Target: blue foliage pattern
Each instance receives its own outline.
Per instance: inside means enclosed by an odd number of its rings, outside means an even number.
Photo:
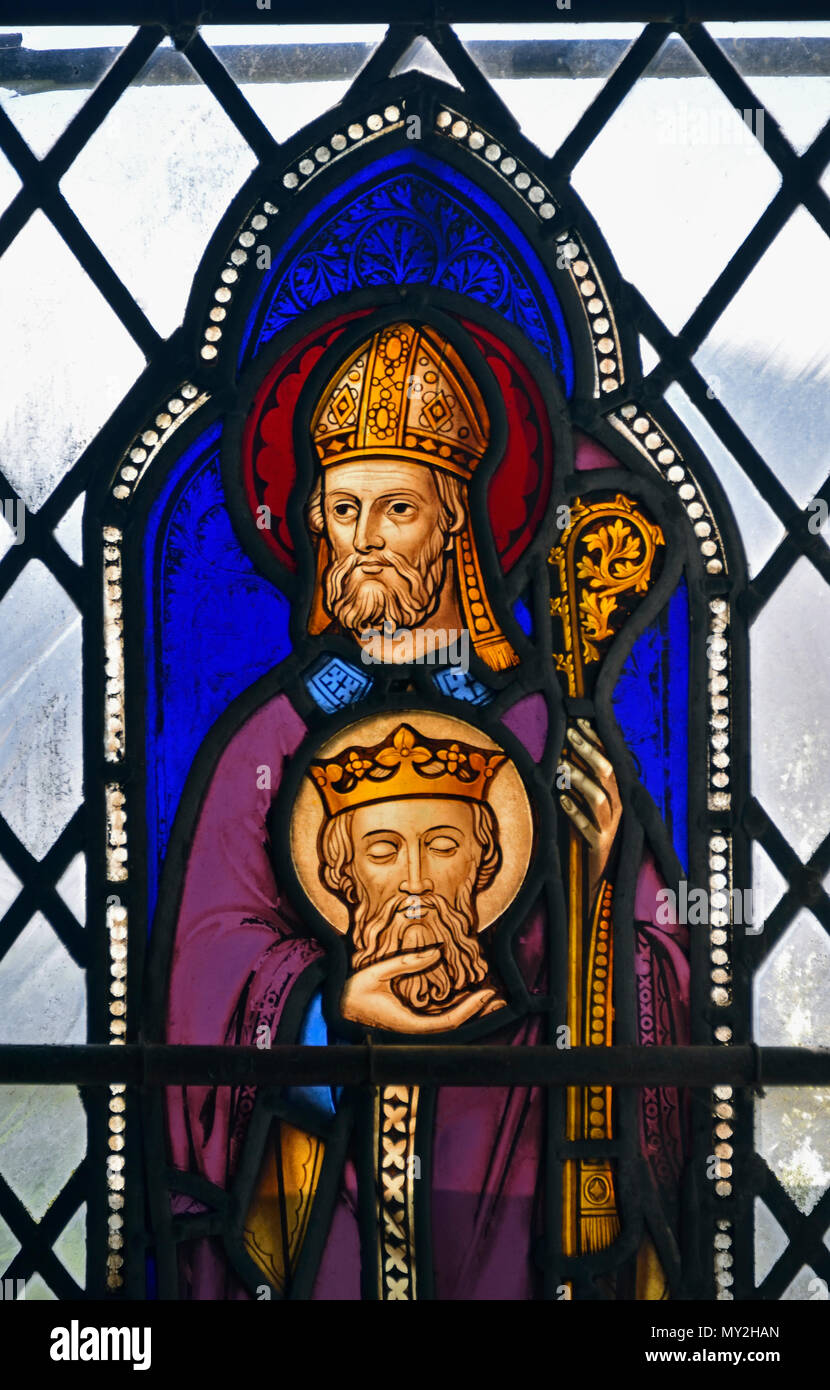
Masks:
[[[513,256],[463,201],[426,179],[409,173],[385,179],[338,210],[278,275],[256,344],[256,351],[288,323],[321,302],[348,291],[379,286],[412,283],[429,284],[467,296],[491,308],[519,328],[561,374],[562,368],[561,345],[552,343],[539,299]]]

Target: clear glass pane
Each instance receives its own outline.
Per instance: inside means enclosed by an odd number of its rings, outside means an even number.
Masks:
[[[785,529],[777,517],[767,505],[743,470],[681,388],[674,383],[666,392],[666,400],[690,432],[714,470],[727,495],[744,545],[750,577],[754,577],[769,559],[785,535]]]
[[[793,21],[774,25],[753,23],[711,24],[706,26],[724,47],[728,56],[798,153],[806,151],[830,116],[830,81],[827,46],[830,41],[830,23]]]
[[[0,300],[7,330],[0,338],[0,455],[3,471],[31,510],[37,510],[98,431],[145,364],[143,356],[45,216],[36,211],[0,260]]]
[[[282,142],[342,99],[349,87],[383,37],[386,28],[379,25],[220,26],[206,25],[200,30],[206,42],[216,47],[217,55],[240,86],[244,96],[277,140]]]
[[[33,561],[26,567],[0,604],[0,622],[5,637],[0,670],[0,711],[8,732],[0,747],[0,811],[29,851],[40,860],[80,805],[82,789],[81,726],[81,618],[73,603],[40,561]]]
[[[804,1265],[781,1296],[781,1301],[811,1301],[819,1295],[826,1299],[826,1284],[816,1276],[815,1272],[811,1267]]]
[[[695,362],[712,389],[802,508],[828,476],[827,440],[830,435],[830,365],[823,311],[830,268],[830,248],[827,237],[805,210],[800,208],[788,221],[695,355]]]
[[[38,912],[19,934],[0,961],[0,997],[4,1001],[0,1020],[0,1044],[38,1044],[83,1043],[86,1039],[86,992],[84,971],[74,962],[46,919]]]
[[[755,1102],[755,1129],[756,1147],[794,1202],[804,1214],[809,1214],[830,1184],[830,1090],[823,1089],[775,1087],[768,1090],[765,1097]]]
[[[63,1086],[0,1087],[0,1173],[35,1220],[40,1220],[82,1160],[86,1151],[86,1116],[76,1088]],[[56,1134],[61,1135],[61,1143],[54,1142]]]
[[[830,786],[826,772],[830,755],[830,729],[827,718],[827,693],[830,688],[830,650],[825,638],[830,617],[830,589],[810,562],[802,557],[764,607],[750,632],[751,662],[752,769],[753,791],[803,861],[810,857],[830,828]]]
[[[136,78],[61,181],[61,190],[106,257],[158,330],[167,336],[181,323],[195,270],[210,236],[232,197],[256,164],[254,154],[210,92],[198,79],[183,53],[160,49],[179,81],[156,85]]]
[[[431,42],[424,36],[417,36],[405,50],[392,69],[392,76],[398,76],[411,71],[418,71],[460,88],[460,83],[449,66]]]
[[[455,29],[508,108],[518,119],[524,134],[549,156],[555,152],[594,99],[643,27],[637,24],[592,26],[565,24],[524,26],[458,25]]]
[[[752,854],[753,922],[755,926],[765,923],[787,888],[787,882],[758,843],[752,843]]]
[[[780,175],[735,110],[682,44],[684,55],[701,76],[641,77],[573,171],[573,184],[599,223],[623,275],[642,291],[670,329],[678,331],[751,229],[780,184]]]
[[[830,1047],[830,993],[827,986],[830,979],[830,937],[807,909],[803,909],[786,930],[757,972],[754,984],[755,996],[755,1039],[761,1045]]]
[[[61,31],[32,29],[24,31],[22,49],[0,50],[0,104],[37,157],[43,157],[84,104],[93,88],[107,72],[135,31],[125,28],[101,28],[84,30],[66,29]],[[86,41],[81,36],[83,32],[90,36]]]
[[[85,855],[79,853],[73,859],[56,884],[57,891],[78,920],[83,924],[85,920],[86,866]]]
[[[755,1281],[756,1287],[760,1285],[788,1246],[788,1239],[783,1229],[764,1202],[756,1197],[754,1207],[754,1231]]]
[[[0,212],[4,209],[21,187],[21,181],[5,155],[0,152]]]
[[[21,884],[4,860],[0,859],[0,918],[6,913],[19,892]]]
[[[0,1216],[0,1278],[20,1249],[20,1243],[14,1235],[7,1223]]]
[[[83,1204],[70,1219],[53,1246],[54,1252],[76,1282],[81,1288],[85,1287],[86,1261],[86,1204]]]
[[[52,1301],[56,1300],[56,1296],[51,1289],[45,1282],[40,1274],[34,1274],[27,1282],[25,1288],[25,1300],[30,1302],[33,1301]]]
[[[71,558],[80,565],[83,559],[82,546],[82,525],[85,494],[81,494],[67,511],[62,519],[55,529],[55,536]]]

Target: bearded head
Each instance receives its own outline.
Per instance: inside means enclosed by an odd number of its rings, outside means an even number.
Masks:
[[[334,465],[314,487],[307,509],[308,528],[330,557],[322,573],[322,601],[327,614],[355,637],[389,623],[395,628],[416,629],[431,617],[439,605],[452,557],[454,539],[467,522],[466,487],[459,479],[418,464],[368,460],[358,464]]]
[[[395,979],[392,987],[402,1002],[415,1011],[430,1013],[443,1011],[456,997],[485,981],[489,970],[481,950],[476,899],[494,880],[501,863],[496,819],[488,803],[456,800],[417,798],[362,807],[342,812],[326,822],[320,839],[321,875],[326,886],[349,907],[353,971],[402,952],[433,946],[441,951],[441,960],[420,972]]]
[[[518,657],[499,626],[487,594],[467,502],[467,489],[490,446],[490,419],[476,374],[483,366],[480,350],[470,342],[469,357],[433,326],[400,321],[378,328],[343,357],[336,343],[330,350],[334,367],[312,411],[311,438],[319,470],[305,513],[317,553],[317,580],[308,624],[310,633],[322,632],[334,622],[364,645],[379,628],[418,630],[446,605],[435,625],[466,628],[478,656],[495,671],[517,664]]]

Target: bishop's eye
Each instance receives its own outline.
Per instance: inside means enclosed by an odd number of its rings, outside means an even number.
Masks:
[[[447,835],[439,835],[429,841],[428,847],[431,853],[446,857],[453,855],[458,850],[459,844],[455,839]]]
[[[396,519],[409,519],[415,514],[416,510],[415,505],[407,501],[400,500],[390,503],[388,510],[389,514]]]
[[[343,501],[333,504],[332,509],[333,514],[338,521],[345,522],[353,519],[357,513],[357,507],[355,503],[351,501]]]
[[[379,839],[371,842],[366,852],[369,859],[375,863],[385,863],[390,862],[396,857],[398,850],[398,846],[395,841],[383,839]]]

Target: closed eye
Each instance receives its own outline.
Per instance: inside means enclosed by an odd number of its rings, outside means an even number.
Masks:
[[[459,847],[459,842],[453,838],[447,835],[439,835],[428,841],[428,847],[431,853],[433,853],[444,856],[449,856],[455,853]]]
[[[383,839],[379,839],[371,842],[366,851],[367,856],[372,862],[379,863],[391,862],[398,854],[398,845],[396,841]]]

